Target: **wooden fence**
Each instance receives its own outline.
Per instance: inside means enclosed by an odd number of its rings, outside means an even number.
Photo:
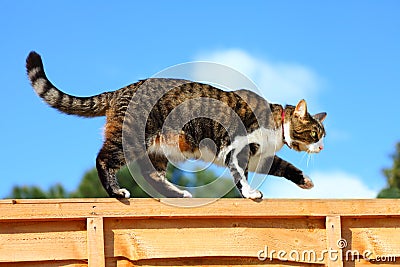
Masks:
[[[111,266],[320,266],[400,266],[400,200],[265,200],[258,202],[242,199],[221,199],[217,200],[205,199],[134,199],[123,201],[112,199],[60,199],[56,200],[0,200],[0,267],[8,266],[88,266],[92,267]],[[211,203],[205,205],[204,201]]]

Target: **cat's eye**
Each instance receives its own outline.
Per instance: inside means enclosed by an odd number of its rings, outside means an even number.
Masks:
[[[317,137],[317,132],[315,131],[311,131],[311,135],[313,138]]]

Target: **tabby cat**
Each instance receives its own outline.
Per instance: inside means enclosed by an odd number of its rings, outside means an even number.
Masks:
[[[311,179],[290,163],[275,155],[285,144],[292,149],[309,153],[318,153],[323,149],[324,127],[322,123],[327,114],[321,113],[312,116],[307,111],[306,101],[302,100],[295,106],[271,104],[255,93],[247,90],[239,90],[231,92],[224,91],[210,85],[180,79],[152,78],[140,81],[112,92],[106,92],[90,97],[75,97],[62,92],[51,83],[46,76],[41,58],[36,52],[31,52],[26,61],[26,69],[33,88],[40,97],[52,107],[65,113],[86,117],[106,116],[104,144],[97,156],[96,165],[99,177],[109,196],[120,198],[130,198],[130,192],[119,186],[115,173],[124,165],[133,161],[138,161],[144,180],[164,197],[192,197],[190,192],[180,189],[165,178],[168,161],[181,161],[192,158],[211,162],[228,167],[239,190],[244,198],[257,199],[262,198],[262,193],[250,187],[247,179],[248,171],[284,177],[302,188],[307,189],[314,187]]]

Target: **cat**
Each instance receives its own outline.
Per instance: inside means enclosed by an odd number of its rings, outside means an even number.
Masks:
[[[45,73],[43,63],[40,55],[33,51],[28,56],[26,62],[26,70],[32,86],[37,94],[52,107],[64,113],[87,117],[106,116],[104,135],[104,143],[96,159],[96,166],[101,183],[111,198],[130,198],[130,192],[119,186],[116,176],[117,171],[123,166],[133,161],[138,161],[144,180],[163,197],[193,197],[189,191],[180,189],[165,178],[168,161],[181,161],[192,158],[199,159],[228,167],[239,191],[244,198],[260,199],[264,196],[259,190],[251,188],[247,180],[248,172],[284,177],[305,190],[314,187],[312,180],[295,166],[274,154],[285,145],[294,150],[310,153],[319,153],[324,147],[323,140],[326,134],[322,123],[328,114],[324,112],[313,115],[308,114],[306,100],[300,100],[296,106],[288,105],[271,104],[255,93],[247,90],[225,91],[207,84],[171,78],[151,78],[139,81],[115,91],[106,92],[90,97],[71,96],[57,89],[48,79]]]

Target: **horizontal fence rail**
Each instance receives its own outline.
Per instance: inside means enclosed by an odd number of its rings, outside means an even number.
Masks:
[[[132,199],[128,200],[102,199],[10,200],[0,200],[0,267],[7,266],[88,266],[92,267],[111,266],[125,267],[130,266],[347,266],[400,266],[400,200],[297,200],[293,199],[265,200],[257,202],[245,199]]]

